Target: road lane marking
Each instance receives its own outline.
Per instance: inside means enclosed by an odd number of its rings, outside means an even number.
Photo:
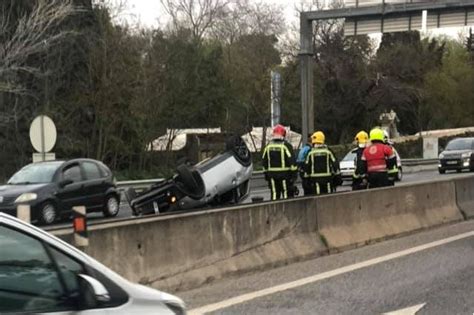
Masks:
[[[426,303],[422,303],[424,304],[421,304],[406,308],[391,312],[385,313],[382,315],[414,315],[426,305]]]
[[[193,315],[204,314],[247,302],[259,298],[306,285],[354,271],[371,266],[413,254],[422,251],[450,243],[474,236],[474,231],[469,232],[425,244],[397,252],[350,265],[325,272],[290,282],[271,287],[253,292],[248,293],[218,302],[193,309],[188,312],[189,315]]]

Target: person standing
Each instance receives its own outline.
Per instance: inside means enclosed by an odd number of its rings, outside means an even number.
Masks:
[[[379,128],[375,128],[370,131],[370,138],[371,144],[364,149],[362,157],[367,175],[369,188],[374,188],[392,186],[388,176],[388,170],[391,169],[396,162],[396,157],[391,147],[384,143],[384,132]]]
[[[388,170],[388,177],[391,185],[394,186],[395,182],[399,177],[399,171],[397,163],[397,160],[396,160],[395,159],[395,163],[391,163],[390,167]],[[392,148],[393,152],[395,155],[396,159],[397,159],[398,153],[390,140],[388,132],[384,129],[384,143]]]
[[[272,139],[269,144],[265,148],[262,157],[262,161],[265,177],[271,191],[271,200],[286,199],[293,196],[294,191],[293,187],[295,178],[297,174],[297,169],[295,156],[291,144],[285,140],[286,134],[286,128],[279,124],[273,128]]]
[[[302,186],[304,193],[305,196],[313,194],[313,190],[311,188],[311,183],[308,177],[305,176],[304,166],[307,155],[308,155],[312,148],[311,143],[311,135],[308,135],[308,141],[307,143],[303,145],[298,154],[297,161],[296,161],[298,168],[300,177],[302,181]]]
[[[305,177],[309,179],[313,193],[314,194],[318,195],[330,193],[335,191],[334,182],[334,178],[338,173],[339,170],[338,163],[334,155],[328,148],[325,143],[325,134],[321,131],[316,131],[311,138],[313,147],[306,157],[304,168],[305,170]]]
[[[352,190],[362,190],[367,188],[367,177],[363,161],[362,160],[362,155],[369,141],[369,135],[364,131],[359,131],[355,137],[355,141],[358,147],[351,151],[355,155],[354,164],[355,168],[352,181]]]

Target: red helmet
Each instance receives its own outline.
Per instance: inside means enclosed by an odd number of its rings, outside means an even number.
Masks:
[[[283,137],[283,139],[286,135],[286,129],[283,125],[279,124],[278,124],[274,126],[273,131],[273,137]]]

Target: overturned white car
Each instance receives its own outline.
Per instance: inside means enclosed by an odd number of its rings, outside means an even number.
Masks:
[[[133,189],[128,189],[125,194],[135,215],[158,213],[196,208],[208,205],[212,206],[234,204],[241,202],[248,197],[253,168],[251,155],[244,141],[239,137],[230,137],[226,144],[226,150],[210,159],[205,160],[195,165],[182,164],[177,167],[175,176],[153,186],[147,191],[138,196]]]

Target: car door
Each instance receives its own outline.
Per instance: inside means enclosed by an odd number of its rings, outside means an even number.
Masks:
[[[90,209],[95,209],[102,208],[104,204],[105,200],[105,193],[107,188],[106,181],[101,172],[98,165],[92,161],[82,161],[81,164],[85,178],[84,185],[84,189],[85,193],[88,197],[88,200],[86,202],[86,206]]]
[[[0,225],[0,246],[2,253],[0,257],[0,314],[6,313],[25,314],[30,313],[53,314],[104,314],[104,309],[77,310],[77,302],[73,298],[81,289],[77,275],[85,273],[84,265],[70,258],[56,249],[47,246],[41,241],[25,233],[7,226]]]
[[[84,189],[84,180],[81,168],[80,167],[79,162],[75,162],[66,165],[62,168],[59,177],[59,182],[66,181],[70,181],[70,183],[63,187],[59,187],[58,190],[57,197],[61,204],[61,208],[67,211],[72,209],[72,207],[77,206],[87,206],[87,201],[88,199]]]

